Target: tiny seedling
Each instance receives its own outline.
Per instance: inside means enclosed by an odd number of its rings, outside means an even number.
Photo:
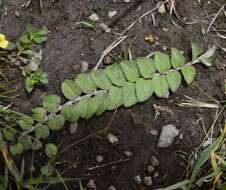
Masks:
[[[40,68],[40,64],[42,59],[42,51],[39,47],[39,51],[36,45],[41,44],[47,40],[48,31],[45,27],[40,30],[35,28],[31,25],[28,25],[25,32],[24,33],[20,38],[17,43],[17,51],[18,49],[17,55],[18,59],[22,60],[25,65],[20,67],[22,71],[22,73],[25,78],[25,88],[28,93],[29,93],[33,90],[35,86],[44,85],[48,84],[48,77],[46,73]]]

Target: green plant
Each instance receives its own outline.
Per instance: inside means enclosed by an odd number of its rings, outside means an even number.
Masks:
[[[28,24],[24,33],[19,39],[17,43],[17,49],[19,50],[18,53],[19,55],[24,54],[28,54],[25,51],[30,49],[33,44],[40,44],[47,40],[47,37],[48,31],[45,27],[41,29],[42,30],[36,28],[29,24]]]
[[[201,152],[191,173],[187,179],[165,188],[161,188],[157,190],[169,190],[184,189],[189,190],[196,186],[196,184],[202,184],[206,182],[212,183],[212,189],[225,190],[226,185],[225,181],[226,177],[225,173],[226,169],[226,158],[225,160],[226,152],[225,148],[226,142],[226,122],[220,135],[208,146],[203,150]],[[202,171],[205,167],[206,171],[201,177],[199,175]]]
[[[20,38],[17,43],[17,51],[18,49],[17,56],[18,60],[22,60],[25,65],[26,66],[19,67],[22,69],[22,73],[25,78],[25,87],[28,93],[32,91],[35,86],[48,84],[48,77],[46,73],[40,68],[39,69],[42,58],[42,50],[37,51],[35,47],[35,44],[40,44],[47,40],[48,31],[45,27],[40,30],[35,28],[31,25],[27,25],[26,30],[22,36]]]
[[[40,139],[45,139],[49,136],[51,131],[57,131],[63,128],[66,121],[72,125],[77,122],[80,118],[85,119],[91,118],[94,114],[98,116],[109,110],[113,110],[121,106],[130,107],[139,102],[144,102],[154,94],[158,97],[163,98],[168,96],[170,89],[173,93],[178,89],[183,79],[189,84],[194,80],[196,72],[194,64],[200,62],[209,67],[210,59],[214,53],[215,47],[211,48],[205,53],[201,55],[201,50],[198,45],[193,43],[192,46],[193,57],[192,61],[186,63],[185,58],[181,52],[175,48],[172,48],[171,57],[161,52],[156,52],[153,58],[148,58],[142,57],[135,60],[124,60],[119,63],[108,66],[104,69],[94,70],[88,73],[79,73],[74,80],[67,79],[62,83],[61,88],[63,94],[68,100],[65,104],[61,105],[61,100],[59,96],[55,95],[48,95],[43,98],[42,105],[31,110],[31,115],[27,115],[15,113],[14,121],[17,121],[16,131],[8,129],[3,133],[4,137],[4,145],[11,141],[9,149],[12,155],[17,155],[29,150],[35,151],[41,147]],[[52,159],[57,155],[58,149],[52,142],[45,145],[45,151],[47,158]],[[41,173],[45,176],[49,176],[53,173],[49,165],[44,165],[41,169]],[[4,113],[10,113],[13,111],[5,108]],[[12,141],[17,137],[17,141]]]
[[[155,52],[154,59],[150,58],[140,58],[131,61],[127,60],[123,60],[118,64],[114,64],[103,69],[98,70],[94,70],[89,73],[81,73],[73,80],[66,80],[62,83],[61,87],[63,95],[69,100],[64,105],[60,105],[61,101],[59,96],[55,95],[48,95],[43,98],[42,102],[42,106],[32,109],[32,113],[31,116],[25,115],[18,116],[17,122],[22,132],[25,131],[25,137],[28,139],[22,143],[18,142],[20,145],[16,144],[19,149],[16,153],[21,153],[25,150],[30,149],[34,149],[34,143],[37,143],[32,139],[27,137],[30,133],[34,132],[35,137],[38,139],[44,139],[48,137],[51,131],[58,131],[64,127],[66,121],[72,124],[77,122],[79,118],[88,119],[95,114],[98,116],[102,114],[107,110],[114,110],[120,106],[129,107],[139,102],[144,102],[154,93],[159,97],[167,97],[170,89],[173,93],[179,88],[183,77],[188,84],[192,82],[194,79],[196,71],[193,65],[194,64],[200,61],[206,65],[208,65],[205,60],[209,60],[212,56],[215,48],[212,48],[205,53],[200,55],[201,50],[194,42],[192,46],[193,52],[193,60],[185,65],[185,58],[179,50],[172,48],[171,57],[161,52]],[[10,135],[5,132],[5,140],[11,140],[14,135],[13,130]],[[23,151],[20,150],[21,145],[23,146]]]

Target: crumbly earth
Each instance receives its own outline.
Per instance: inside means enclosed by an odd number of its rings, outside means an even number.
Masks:
[[[159,99],[154,96],[144,103],[136,105],[129,109],[121,108],[114,112],[108,112],[100,117],[94,117],[87,121],[83,120],[79,121],[79,128],[75,134],[70,134],[67,126],[60,132],[51,134],[47,142],[53,142],[59,145],[61,150],[71,144],[79,142],[57,158],[56,167],[63,177],[79,178],[85,186],[89,179],[94,179],[98,190],[104,190],[111,185],[120,190],[148,190],[166,186],[177,182],[185,178],[189,155],[198,147],[204,136],[203,126],[200,119],[204,120],[204,127],[208,128],[214,120],[216,110],[201,108],[184,108],[176,105],[183,100],[185,95],[205,102],[210,100],[204,93],[218,100],[223,100],[224,96],[223,81],[226,71],[217,69],[219,65],[226,65],[224,52],[218,49],[214,61],[214,66],[207,68],[197,64],[197,74],[195,84],[188,86],[184,83],[175,94],[171,93],[169,99]],[[45,94],[60,94],[60,85],[63,80],[74,77],[76,73],[80,72],[79,66],[83,60],[89,62],[89,70],[96,64],[102,52],[117,36],[121,32],[142,14],[155,7],[158,1],[136,0],[126,3],[121,0],[55,0],[54,4],[51,0],[43,0],[43,11],[40,12],[39,1],[32,0],[28,8],[23,8],[22,5],[26,0],[8,0],[4,2],[9,14],[5,16],[2,29],[10,41],[15,41],[25,29],[26,24],[30,23],[38,27],[46,26],[51,32],[44,47],[44,56],[41,66],[48,74],[50,81],[48,86],[36,89],[32,94],[28,95],[21,89],[21,95],[14,103],[18,110],[28,113],[34,107],[38,105]],[[121,56],[124,49],[131,47],[133,57],[144,56],[156,50],[161,50],[169,53],[172,46],[184,51],[185,55],[190,59],[190,41],[194,39],[201,43],[206,50],[216,42],[223,45],[222,40],[211,32],[207,36],[202,36],[202,26],[206,29],[207,25],[199,23],[188,25],[182,23],[173,16],[174,20],[184,29],[177,28],[170,20],[168,6],[167,14],[160,14],[154,11],[155,23],[154,27],[150,15],[146,16],[143,20],[139,22],[127,33],[128,39],[111,52],[109,56],[112,63]],[[211,15],[217,12],[224,0],[209,4],[207,0],[203,0],[201,6],[195,1],[177,1],[176,9],[181,18],[197,18],[206,17],[202,7]],[[176,138],[174,144],[164,150],[157,147],[158,137],[162,127],[167,124],[174,124],[179,130],[182,138]],[[142,179],[148,175],[154,176],[147,173],[147,166],[150,165],[152,155],[156,156],[160,163],[156,169],[160,175],[153,179],[153,185],[149,187],[135,184],[134,177],[140,175]],[[87,19],[94,11],[99,17],[95,30],[81,26],[75,26],[75,22],[84,21],[91,22]],[[116,161],[128,159],[123,152],[128,150],[134,154],[127,161],[105,166],[88,171],[88,168]],[[109,144],[106,138],[107,133],[111,133],[117,136],[119,140],[117,144],[113,145]],[[168,112],[163,111],[155,118],[154,104],[158,106],[168,106]],[[67,183],[68,189],[73,190],[79,189],[79,181],[75,180]],[[225,17],[221,14],[215,23],[222,29],[225,29]],[[112,29],[111,33],[106,33],[98,26],[102,22],[108,24]],[[37,157],[35,165],[38,169],[41,163],[46,163],[41,151]],[[155,45],[145,42],[144,38],[151,34],[157,38]],[[19,72],[15,72],[10,78],[23,82]],[[108,11],[116,10],[118,13],[112,18],[108,18]],[[96,155],[102,155],[104,159],[100,164],[96,162]],[[63,185],[56,185],[49,188],[56,190],[64,189]],[[99,134],[94,133],[106,127],[110,128]],[[157,130],[157,135],[153,135],[153,130]],[[19,11],[19,15],[15,16],[15,11]],[[84,137],[88,137],[82,141],[77,142]],[[203,93],[196,87],[202,88]]]

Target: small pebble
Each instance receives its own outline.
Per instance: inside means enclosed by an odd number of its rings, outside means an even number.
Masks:
[[[108,13],[108,17],[111,18],[117,14],[117,11],[113,10],[114,11],[109,11]]]
[[[76,123],[70,124],[70,133],[73,134],[77,132],[78,126],[78,122],[74,122]]]
[[[89,63],[83,60],[81,62],[81,72],[86,72],[88,70],[89,64]]]
[[[156,136],[158,135],[158,131],[153,129],[151,130],[150,131],[151,135]]]
[[[152,155],[150,160],[153,167],[155,167],[159,166],[159,162],[158,158],[154,155]]]
[[[109,186],[107,190],[115,190],[117,189],[113,186]]]
[[[91,20],[95,22],[97,22],[99,19],[98,15],[95,13],[94,13],[90,15],[89,18]]]
[[[168,31],[168,29],[164,27],[161,29],[166,32]]]
[[[155,178],[159,177],[159,175],[158,171],[156,171],[153,176]]]
[[[158,11],[161,15],[162,14],[166,13],[166,9],[165,6],[162,1],[159,1],[157,4],[158,8],[159,6]]]
[[[145,176],[144,179],[144,184],[147,186],[151,186],[152,184],[152,180],[151,176]]]
[[[148,173],[153,173],[155,169],[152,165],[149,165],[147,168]]]
[[[20,14],[18,10],[16,10],[14,14],[15,14],[16,17],[20,17]]]
[[[123,0],[123,2],[128,3],[130,3],[130,0]]]
[[[183,140],[183,135],[184,134],[180,133],[179,138],[181,140]]]
[[[96,157],[96,161],[99,163],[101,163],[104,159],[102,155],[97,155]]]
[[[92,179],[90,179],[87,184],[87,188],[96,189],[96,185],[94,180]]]
[[[100,25],[99,25],[106,33],[110,33],[111,32],[111,28],[106,24],[104,23],[100,23]]]
[[[124,153],[127,157],[131,157],[133,154],[131,151],[127,150],[125,151],[124,152]]]
[[[159,139],[157,146],[160,148],[166,148],[172,145],[174,141],[175,138],[179,135],[179,131],[174,125],[170,124],[168,125],[166,125],[162,127],[162,129]]]
[[[114,144],[118,142],[118,137],[117,137],[114,135],[110,133],[108,133],[107,138],[108,142],[112,144]]]
[[[137,184],[141,184],[142,183],[142,179],[141,179],[140,175],[138,175],[134,177],[134,179],[136,183]]]

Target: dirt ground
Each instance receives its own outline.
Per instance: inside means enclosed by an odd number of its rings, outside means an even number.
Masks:
[[[155,189],[172,184],[184,179],[188,162],[189,155],[194,151],[201,142],[204,135],[202,123],[197,121],[202,118],[206,128],[210,126],[215,116],[215,110],[200,108],[180,108],[176,103],[181,102],[185,95],[205,102],[209,100],[195,85],[188,86],[184,84],[175,94],[170,94],[169,99],[159,99],[154,96],[146,102],[127,109],[120,108],[115,112],[108,112],[100,117],[94,117],[88,121],[83,120],[79,121],[79,129],[75,134],[71,134],[67,128],[60,132],[52,135],[47,141],[52,141],[60,145],[61,149],[85,137],[83,141],[79,142],[59,157],[56,166],[60,174],[65,170],[64,177],[80,178],[85,186],[89,179],[94,179],[98,190],[106,190],[111,184],[118,190],[144,190]],[[43,0],[43,11],[40,13],[39,1],[32,0],[28,8],[22,8],[23,0],[4,0],[8,10],[8,14],[4,19],[3,31],[11,41],[15,41],[25,29],[26,24],[30,23],[38,27],[46,26],[51,32],[47,41],[44,45],[44,57],[41,66],[48,74],[50,81],[48,86],[44,88],[37,88],[30,96],[22,91],[22,95],[15,101],[15,105],[21,111],[28,113],[31,109],[39,104],[44,94],[60,94],[60,85],[63,80],[74,77],[79,71],[79,65],[83,60],[88,62],[90,69],[95,65],[104,49],[127,27],[136,19],[144,13],[156,6],[157,0],[131,0],[130,4],[119,0],[57,0],[53,3],[49,0]],[[202,26],[207,26],[202,23],[187,25],[175,20],[184,30],[177,28],[170,20],[169,13],[159,14],[157,10],[154,14],[156,23],[154,27],[150,15],[146,16],[143,20],[139,22],[127,33],[128,39],[112,51],[110,56],[112,61],[121,54],[123,47],[128,48],[132,41],[132,53],[134,57],[147,55],[155,50],[163,50],[164,45],[168,54],[172,46],[184,51],[185,55],[189,57],[191,52],[190,41],[194,39],[202,43],[205,48],[212,46],[216,42],[223,45],[223,41],[214,34],[202,35]],[[219,100],[223,100],[224,96],[223,81],[225,74],[225,70],[219,70],[219,66],[226,66],[226,54],[218,49],[214,62],[214,66],[209,68],[197,65],[196,83],[205,93]],[[216,13],[224,1],[216,1],[209,4],[207,0],[202,1],[202,7],[194,0],[178,1],[176,7],[181,18],[201,18],[205,16],[204,9],[210,14]],[[162,127],[167,124],[173,124],[178,128],[181,134],[169,148],[161,149],[156,146]],[[87,19],[93,12],[97,13],[100,19],[96,25],[96,30],[75,26],[76,21],[90,21]],[[160,163],[156,170],[160,175],[154,177],[146,171],[149,164],[150,165],[152,155],[156,156]],[[153,177],[153,184],[150,188],[143,185],[137,185],[133,178],[138,175],[142,177],[149,175]],[[170,112],[162,112],[156,119],[153,104],[160,106],[169,106]],[[105,135],[109,132],[117,136],[119,140],[114,146],[108,143]],[[158,38],[158,45],[153,45],[143,40],[149,33]],[[113,30],[109,33],[104,32],[98,25],[102,22],[108,24]],[[226,28],[225,17],[218,17],[217,22],[221,28]],[[79,189],[78,181],[67,183],[70,190]],[[107,127],[110,126],[108,131],[97,135],[87,136]],[[36,166],[45,160],[40,153],[36,161]],[[96,155],[102,155],[104,159],[102,163],[96,163]],[[107,13],[112,10],[119,12],[113,17],[109,18]],[[99,168],[90,171],[86,169],[103,164],[108,164]],[[123,152],[128,150],[132,152],[132,156],[128,158]],[[49,189],[65,189],[60,185],[49,187]],[[108,165],[113,161],[125,160],[125,162]],[[18,73],[11,77],[15,79],[20,78]],[[153,130],[157,130],[157,135],[153,135]],[[66,160],[70,164],[62,164]],[[14,15],[17,10],[19,15]],[[73,163],[74,167],[69,168]],[[198,189],[207,189],[203,187]]]

